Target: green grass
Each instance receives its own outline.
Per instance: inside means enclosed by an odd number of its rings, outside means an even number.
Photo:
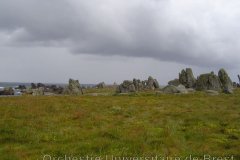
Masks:
[[[15,97],[4,97],[0,98],[0,159],[18,160],[19,159],[42,159],[43,155],[48,154],[56,156],[70,155],[74,156],[95,155],[102,156],[106,155],[125,156],[152,156],[156,155],[181,156],[186,156],[190,154],[197,156],[201,156],[204,154],[219,155],[240,155],[240,90],[235,91],[235,94],[229,95],[209,96],[202,92],[198,92],[194,94],[178,95],[157,95],[154,93],[142,93],[127,95],[114,95],[112,90],[103,89],[97,92],[111,93],[113,95],[101,96],[92,96],[88,95],[82,96],[43,96],[35,97],[31,96]],[[85,93],[93,93],[97,90],[90,90]]]

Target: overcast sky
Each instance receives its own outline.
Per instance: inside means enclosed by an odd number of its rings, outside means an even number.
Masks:
[[[221,67],[226,68],[233,80],[237,79],[236,75],[240,73],[240,0],[234,0],[113,0],[0,0],[0,54],[1,58],[0,69],[0,81],[23,82],[67,82],[69,77],[79,79],[81,83],[96,83],[102,81],[107,83],[120,82],[125,79],[139,78],[146,79],[150,75],[158,79],[161,84],[165,84],[170,80],[178,77],[178,72],[187,67],[193,68],[195,77],[201,73],[213,71],[217,72]]]

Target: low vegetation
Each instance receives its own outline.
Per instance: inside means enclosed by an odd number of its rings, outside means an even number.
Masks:
[[[4,97],[0,98],[0,159],[18,160],[19,159],[42,159],[43,155],[61,156],[66,155],[78,156],[89,155],[103,156],[107,155],[124,156],[152,156],[156,155],[175,156],[186,156],[190,154],[196,156],[201,156],[204,154],[209,154],[219,156],[234,155],[239,158],[240,152],[240,90],[236,90],[233,95],[221,94],[218,96],[210,96],[202,92],[197,92],[192,94],[172,95],[157,94],[153,92],[122,95],[115,94],[111,89],[92,89],[84,92],[89,94],[81,96],[36,96]],[[110,94],[92,96],[96,91],[99,93],[108,93]]]

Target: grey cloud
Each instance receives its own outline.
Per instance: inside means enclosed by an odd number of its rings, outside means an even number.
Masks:
[[[33,45],[51,45],[68,48],[72,53],[79,54],[91,54],[109,56],[115,55],[135,57],[149,57],[159,60],[206,67],[218,67],[237,68],[240,61],[240,56],[238,53],[240,50],[240,22],[240,2],[236,0],[212,0],[214,1],[202,0],[191,1],[185,0],[181,1],[175,0],[123,0],[119,1],[115,0],[60,0],[17,0],[0,0],[0,31],[4,32],[7,38],[6,43],[9,45],[22,45],[26,46]]]

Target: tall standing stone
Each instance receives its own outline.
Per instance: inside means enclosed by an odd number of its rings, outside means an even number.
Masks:
[[[65,94],[78,95],[82,95],[83,93],[82,89],[78,80],[69,79],[69,83],[67,87],[64,92]]]
[[[220,69],[218,73],[218,76],[221,82],[223,90],[225,93],[232,93],[233,91],[232,92],[233,88],[233,84],[232,81],[225,70],[224,69]]]
[[[152,79],[154,78],[150,76],[149,77],[147,81],[147,85],[146,83],[147,87],[146,88],[150,90],[158,89],[159,88],[159,84],[157,80],[156,79]]]
[[[191,68],[186,68],[186,70],[182,70],[180,74],[179,72],[179,82],[185,86],[187,88],[195,88],[196,84],[196,80],[194,76]]]

